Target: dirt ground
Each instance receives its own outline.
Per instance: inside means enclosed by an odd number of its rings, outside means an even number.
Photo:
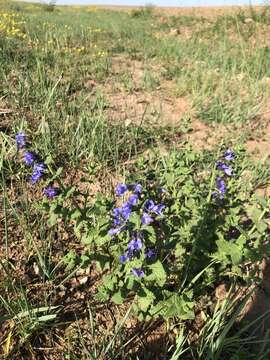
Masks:
[[[213,6],[213,7],[209,6],[205,7],[154,7],[155,11],[162,14],[171,15],[199,16],[208,17],[215,17],[221,15],[228,14],[233,14],[240,11],[248,11],[249,6],[223,6],[217,7]],[[141,8],[137,6],[132,6],[100,5],[94,6],[98,8],[103,8],[113,10],[117,10],[128,11]],[[254,9],[259,10],[263,8],[263,6],[255,6]]]

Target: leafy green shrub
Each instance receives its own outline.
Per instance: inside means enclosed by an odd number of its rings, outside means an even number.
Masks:
[[[209,294],[209,290],[219,283],[231,278],[243,281],[256,280],[256,264],[270,252],[268,240],[269,212],[269,202],[254,195],[248,181],[244,177],[248,169],[248,164],[242,151],[222,150],[217,157],[208,153],[198,154],[188,147],[175,151],[164,157],[157,155],[148,159],[139,159],[131,168],[125,183],[117,185],[114,196],[99,193],[95,194],[79,191],[74,187],[66,188],[59,179],[61,168],[55,174],[50,170],[52,166],[49,160],[42,162],[31,152],[24,150],[27,142],[20,132],[17,137],[19,151],[24,151],[24,158],[26,165],[34,167],[31,180],[34,185],[47,175],[46,187],[43,192],[47,197],[43,203],[43,208],[48,214],[48,224],[56,227],[60,219],[67,225],[72,225],[76,236],[80,238],[85,247],[85,253],[80,257],[70,254],[65,258],[70,268],[79,262],[83,266],[88,266],[92,261],[102,273],[102,281],[95,298],[100,301],[111,301],[120,304],[130,297],[135,298],[135,309],[139,319],[160,316],[165,318],[178,317],[182,319],[194,319],[196,302]]]

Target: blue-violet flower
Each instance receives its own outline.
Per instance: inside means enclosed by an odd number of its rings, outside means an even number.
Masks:
[[[115,192],[116,196],[120,196],[124,195],[124,193],[128,190],[128,186],[125,184],[118,184],[115,190]]]
[[[151,216],[146,213],[143,213],[142,218],[141,216],[141,221],[143,225],[147,225],[151,223],[153,220]]]
[[[231,167],[219,161],[218,162],[217,160],[216,165],[219,170],[225,171],[223,172],[228,176],[232,176],[232,171]]]
[[[27,151],[24,154],[24,161],[27,166],[29,166],[33,165],[34,162],[37,158],[37,154],[33,152]]]
[[[128,202],[129,204],[133,206],[135,206],[137,204],[138,200],[138,195],[134,194],[133,194],[129,197]]]
[[[138,277],[143,277],[145,275],[143,270],[137,268],[133,268],[131,271],[133,274],[134,275]]]
[[[43,163],[38,163],[34,165],[33,169],[33,173],[31,177],[31,181],[33,185],[34,184],[38,182],[42,176],[46,168],[45,164]]]
[[[15,137],[16,141],[17,148],[18,150],[24,148],[26,144],[26,136],[24,132],[22,131],[21,131],[17,133]]]
[[[134,192],[138,194],[139,193],[140,194],[141,193],[143,189],[141,184],[135,184],[134,187]]]
[[[224,153],[224,157],[227,161],[231,161],[234,160],[235,156],[234,152],[230,149],[229,149]]]
[[[218,191],[219,191],[220,197],[222,199],[224,198],[226,191],[226,184],[224,180],[220,177],[217,177],[216,183]]]
[[[45,195],[49,198],[53,198],[59,194],[59,189],[55,187],[50,186],[44,189],[44,195]]]
[[[142,240],[138,237],[139,238],[135,238],[130,241],[128,245],[128,249],[130,252],[134,251],[138,251],[138,250],[142,249],[143,245]]]

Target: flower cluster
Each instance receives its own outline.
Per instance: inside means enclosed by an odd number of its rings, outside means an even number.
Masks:
[[[18,14],[9,12],[0,12],[0,34],[5,36],[9,38],[18,38],[25,39],[27,36],[24,31],[23,29],[26,22],[22,19],[21,18]]]
[[[165,205],[161,204],[157,204],[151,199],[144,200],[142,184],[136,184],[131,185],[123,184],[118,184],[115,190],[115,195],[118,197],[125,197],[125,198],[120,207],[117,207],[112,210],[112,223],[113,227],[108,232],[110,236],[115,236],[123,231],[127,230],[126,235],[131,239],[128,244],[126,254],[121,255],[119,260],[123,264],[130,261],[144,250],[144,259],[150,259],[154,257],[155,253],[154,249],[148,248],[145,245],[143,237],[143,231],[144,227],[155,222],[157,216],[162,216]],[[128,221],[133,212],[140,215],[140,225],[138,230],[129,230]],[[144,272],[142,269],[134,268],[130,272],[137,277],[144,277]]]
[[[226,183],[226,177],[232,177],[233,175],[233,171],[231,167],[228,163],[234,160],[235,156],[234,152],[230,149],[227,149],[223,155],[223,159],[216,162],[216,168],[222,172],[222,176],[218,175],[216,179],[216,189],[217,189],[213,194],[214,198],[224,199],[227,190]]]
[[[23,160],[26,166],[32,167],[33,170],[31,175],[30,180],[33,185],[39,182],[41,178],[42,178],[46,171],[46,166],[44,162],[39,160],[39,157],[35,152],[26,150],[28,146],[26,135],[23,131],[21,131],[16,134],[15,140],[16,140],[17,151],[22,151],[23,155]],[[43,190],[45,196],[49,198],[53,198],[54,197],[59,193],[59,189],[55,187],[50,186],[46,188]]]

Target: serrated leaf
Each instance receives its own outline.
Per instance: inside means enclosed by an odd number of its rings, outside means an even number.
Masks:
[[[138,293],[138,301],[137,301],[139,309],[143,311],[144,312],[148,309],[150,305],[154,302],[155,296],[151,291],[145,288],[142,288],[144,289],[140,292],[140,296]]]
[[[232,262],[234,265],[238,265],[241,262],[242,258],[242,248],[243,247],[239,246],[231,241],[228,241],[220,239],[217,241],[218,251],[220,253],[228,256],[231,258]]]
[[[181,295],[179,295],[172,293],[166,292],[168,298],[158,303],[151,311],[154,315],[154,313],[162,315],[164,318],[169,319],[169,318],[178,317],[183,320],[191,320],[195,318],[194,311],[194,302],[192,298],[192,292],[185,293]]]
[[[155,281],[159,286],[163,286],[165,284],[167,275],[161,262],[159,260],[152,264],[148,267],[151,271],[151,274],[146,277],[147,280],[151,281]]]

